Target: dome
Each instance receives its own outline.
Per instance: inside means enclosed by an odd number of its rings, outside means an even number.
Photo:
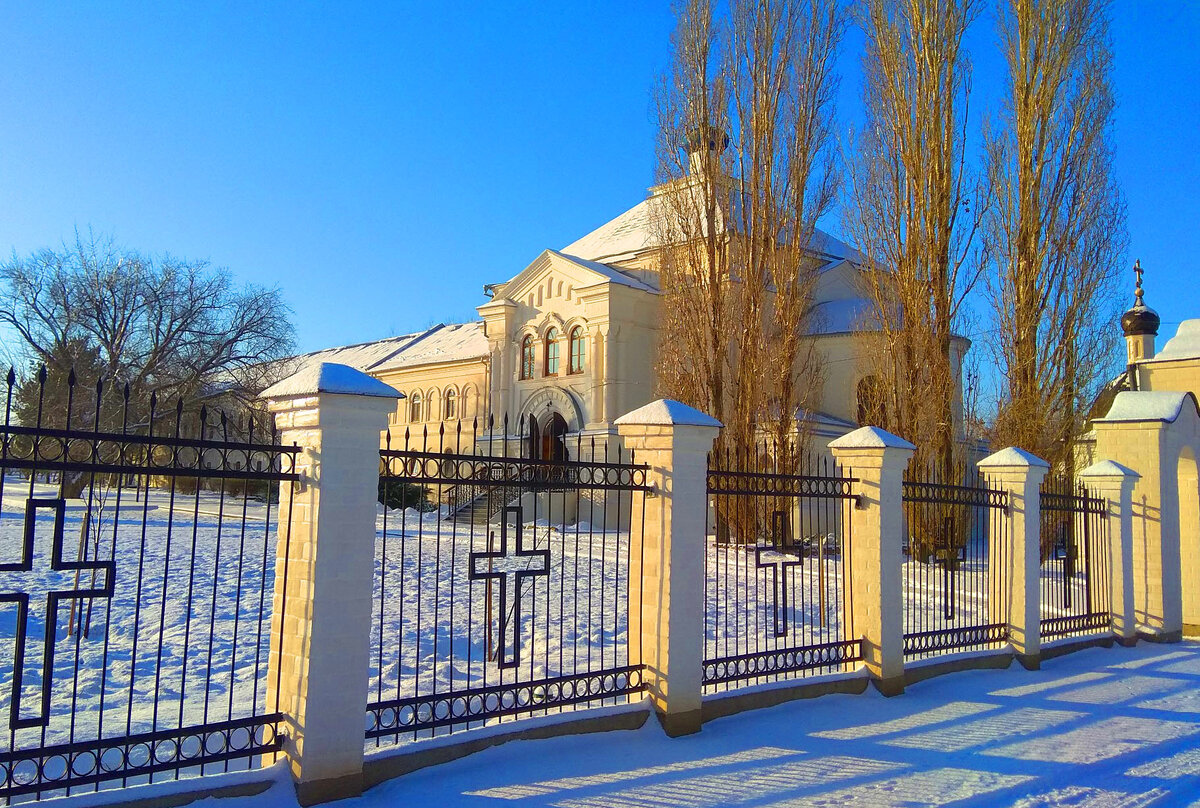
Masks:
[[[1139,301],[1137,305],[1128,310],[1122,315],[1121,324],[1124,333],[1126,337],[1151,335],[1157,335],[1160,324],[1160,317],[1156,312]]]

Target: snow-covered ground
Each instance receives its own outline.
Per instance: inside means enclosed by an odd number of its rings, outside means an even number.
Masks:
[[[652,718],[641,730],[511,743],[384,783],[359,798],[333,804],[341,808],[380,808],[403,805],[593,808],[716,808],[720,806],[867,806],[871,808],[954,804],[964,806],[1186,806],[1200,803],[1200,643],[1191,641],[1176,645],[1141,644],[1135,648],[1092,649],[1045,662],[1041,671],[1029,672],[1015,665],[1005,670],[963,672],[928,680],[891,699],[875,694],[829,696],[736,715],[708,723],[697,736],[667,738]],[[289,786],[282,781],[264,796],[201,803],[204,808],[293,808],[296,803]]]
[[[112,736],[253,715],[265,711],[267,657],[275,548],[275,509],[255,500],[227,499],[206,491],[198,495],[154,489],[147,495],[128,490],[112,491],[94,496],[86,531],[87,492],[83,501],[68,500],[63,522],[65,560],[76,561],[82,536],[87,540],[87,559],[115,559],[114,597],[62,603],[59,608],[52,686],[51,721],[45,731],[35,728],[0,734],[0,748],[35,748],[40,745]],[[23,713],[29,716],[40,699],[46,592],[104,585],[104,574],[57,572],[49,567],[50,538],[54,529],[53,510],[40,509],[36,523],[32,572],[0,572],[0,588],[30,593]],[[11,475],[5,482],[0,519],[0,557],[6,564],[20,560],[29,484]],[[0,605],[0,707],[7,714],[13,667],[17,609],[14,603]],[[55,487],[36,484],[34,498],[56,497]]]

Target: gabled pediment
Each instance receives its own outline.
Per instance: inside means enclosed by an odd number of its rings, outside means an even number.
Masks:
[[[622,271],[606,265],[582,259],[547,248],[533,262],[512,279],[498,288],[496,296],[519,302],[534,293],[548,281],[552,281],[556,292],[560,281],[564,290],[573,290],[608,284],[615,284],[639,289],[650,292],[656,291],[645,283]]]

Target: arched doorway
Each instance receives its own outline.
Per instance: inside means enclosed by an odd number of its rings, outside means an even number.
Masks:
[[[541,452],[540,459],[558,463],[566,462],[567,457],[565,437],[568,429],[567,421],[558,412],[553,412],[549,417],[543,427],[541,439]]]
[[[1195,453],[1191,447],[1185,447],[1181,452],[1177,465],[1178,519],[1182,606],[1182,619],[1185,633],[1193,634],[1200,630],[1200,470]]]
[[[562,463],[568,459],[565,439],[569,427],[564,417],[557,412],[552,412],[539,419],[532,413],[528,417],[525,445],[527,459]]]

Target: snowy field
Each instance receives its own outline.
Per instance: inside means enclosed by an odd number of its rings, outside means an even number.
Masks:
[[[516,525],[507,525],[507,558],[499,556],[504,538],[499,525],[474,525],[411,511],[381,514],[376,546],[376,566],[369,699],[381,702],[614,669],[631,664],[628,643],[628,584],[631,561],[628,530],[604,530],[583,522],[571,526],[531,523],[520,526],[520,549],[544,554],[517,556]],[[499,578],[472,577],[472,554],[490,554],[497,558],[477,557],[473,570],[478,574],[529,573],[523,580],[510,575],[503,589]],[[415,709],[418,722],[438,717],[423,707]],[[412,721],[414,710],[404,709],[401,720]],[[520,598],[512,596],[519,580]],[[535,691],[535,701],[546,691]]]
[[[958,673],[921,682],[894,699],[869,691],[861,695],[833,695],[745,713],[709,722],[698,735],[668,739],[653,718],[640,730],[514,742],[384,783],[358,798],[335,803],[340,808],[379,808],[402,805],[434,805],[444,808],[507,806],[525,808],[717,808],[721,806],[909,808],[932,805],[979,806],[1089,806],[1129,808],[1200,805],[1200,642],[1173,645],[1141,644],[1134,648],[1093,649],[1046,661],[1040,671],[1029,672],[1014,664],[1007,669]],[[203,808],[296,808],[295,798],[281,770],[276,787],[258,797],[202,802]]]
[[[275,547],[275,509],[254,500],[224,499],[205,491],[198,496],[153,489],[148,496],[127,490],[95,495],[85,531],[86,500],[68,500],[63,523],[64,559],[74,561],[79,557],[81,538],[87,543],[86,558],[116,559],[113,597],[59,604],[49,726],[1,734],[0,748],[11,749],[114,736],[255,715],[265,711],[267,656]],[[46,592],[103,585],[105,573],[51,571],[49,557],[55,519],[53,509],[38,510],[32,572],[0,571],[3,590],[30,593],[22,714],[36,714],[42,687]],[[6,564],[20,560],[29,483],[14,476],[6,478],[0,512],[0,556]],[[0,603],[0,708],[8,715],[17,619],[16,603]],[[56,497],[55,487],[37,484],[33,497]]]

